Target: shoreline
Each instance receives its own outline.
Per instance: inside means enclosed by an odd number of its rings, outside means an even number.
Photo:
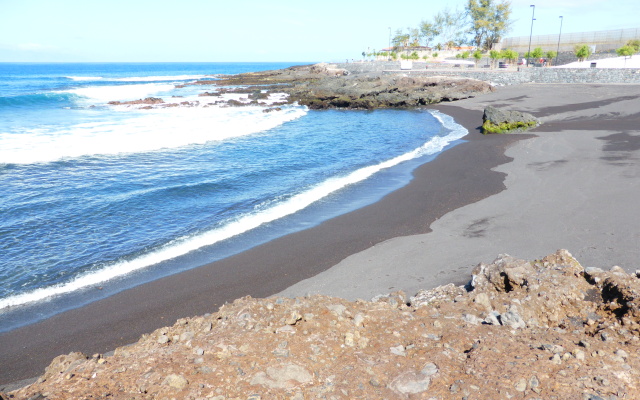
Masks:
[[[348,256],[366,249],[372,245],[395,237],[427,232],[430,223],[452,209],[486,196],[503,189],[502,174],[489,172],[500,157],[501,149],[518,138],[514,136],[482,137],[459,120],[474,120],[478,115],[467,117],[462,115],[450,115],[471,132],[463,139],[468,141],[457,145],[415,170],[413,180],[402,188],[389,194],[378,202],[327,221],[315,227],[279,238],[226,259],[135,287],[77,309],[64,312],[42,321],[0,334],[0,340],[6,344],[0,351],[0,370],[7,371],[7,365],[11,366],[8,374],[3,373],[1,383],[13,382],[39,375],[55,356],[81,350],[87,354],[104,353],[137,340],[141,334],[172,323],[178,318],[216,311],[223,303],[248,295],[255,297],[268,297],[329,268]],[[486,168],[478,169],[473,176],[464,176],[471,166],[458,163],[457,158],[472,160],[471,152],[474,145],[482,143]],[[467,188],[463,193],[457,188],[459,179],[465,179]],[[423,198],[426,192],[431,192],[431,197],[425,202]]]
[[[581,151],[593,151],[595,144],[605,147],[605,154],[599,157],[590,154],[583,162],[589,166],[602,167],[637,178],[638,125],[634,105],[640,97],[640,86],[597,87],[597,100],[593,101],[594,85],[521,85],[500,88],[494,93],[471,99],[431,107],[451,116],[470,131],[465,141],[416,169],[413,181],[373,204],[327,221],[318,226],[277,239],[232,257],[122,292],[103,300],[55,316],[39,323],[1,334],[0,369],[3,373],[0,382],[14,382],[40,374],[55,356],[73,351],[104,353],[137,340],[141,334],[172,324],[178,318],[214,312],[225,302],[244,296],[265,297],[278,293],[282,295],[306,295],[310,286],[328,295],[339,292],[357,296],[353,281],[370,296],[418,286],[428,288],[451,282],[464,284],[469,278],[467,262],[479,263],[490,252],[492,257],[506,251],[517,257],[528,257],[513,251],[524,248],[540,256],[551,252],[536,253],[563,234],[576,242],[593,233],[601,240],[599,226],[613,214],[600,203],[592,204],[595,217],[578,224],[586,215],[561,208],[565,221],[554,216],[531,234],[521,234],[529,229],[529,217],[541,217],[540,209],[529,215],[529,208],[519,214],[512,212],[483,222],[483,214],[474,208],[483,207],[483,213],[509,208],[511,198],[499,200],[506,195],[532,196],[522,188],[541,183],[531,179],[531,173],[544,173],[551,185],[565,173],[554,166],[572,165],[580,160]],[[483,136],[478,132],[484,103],[530,112],[543,118],[543,125],[529,134]],[[615,252],[627,252],[629,258],[639,260],[631,247],[639,239],[632,234],[638,218],[630,193],[640,192],[638,184],[614,190],[619,181],[595,169],[589,179],[606,178],[613,187],[603,188],[605,205],[622,198],[629,198],[614,220],[630,233],[626,238],[616,232],[609,243]],[[426,270],[419,261],[415,267],[423,276],[413,276],[414,269],[378,282],[365,281],[362,276],[374,277],[379,266],[388,274],[426,257],[434,269],[446,266],[447,270]],[[570,180],[581,176],[573,174],[561,190],[544,193],[552,206],[559,199],[570,206],[583,189]],[[528,152],[533,144],[536,150],[535,155],[548,154],[548,160],[532,160]],[[436,237],[453,237],[454,248],[440,245]],[[439,258],[424,245],[425,239],[441,253]],[[572,140],[582,145],[571,155]],[[355,265],[360,267],[349,275],[344,272]],[[600,250],[602,258],[613,253],[609,250]],[[530,173],[519,180],[513,173]],[[460,227],[473,229],[464,236]],[[555,249],[565,247],[565,243],[554,243]],[[595,128],[603,129],[596,133],[584,134]],[[521,217],[510,225],[506,224],[515,216]],[[588,197],[579,205],[590,206]],[[376,256],[378,265],[367,264]],[[566,248],[575,252],[569,239]],[[500,228],[494,233],[492,224]]]

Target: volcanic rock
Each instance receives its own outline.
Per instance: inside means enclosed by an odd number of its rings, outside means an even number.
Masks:
[[[640,398],[640,348],[640,279],[617,268],[585,270],[566,250],[562,250],[538,260],[527,261],[501,254],[493,263],[476,266],[471,282],[464,287],[450,285],[422,291],[409,299],[401,292],[376,297],[374,301],[351,301],[319,295],[301,298],[239,299],[210,315],[180,319],[173,325],[142,336],[137,343],[116,350],[113,356],[88,358],[78,353],[56,358],[42,379],[11,394],[13,398],[80,399],[109,397],[117,399],[270,399],[431,398],[508,399],[623,399]]]
[[[483,118],[483,133],[506,133],[516,131],[523,131],[539,125],[540,121],[532,115],[524,112],[501,109],[491,106],[487,106],[484,111]]]

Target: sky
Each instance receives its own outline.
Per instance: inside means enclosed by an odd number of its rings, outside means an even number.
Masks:
[[[428,20],[445,7],[463,9],[468,0],[450,0],[446,2],[431,0],[360,1],[334,0],[314,1],[300,0],[0,0],[0,62],[230,62],[237,61],[332,62],[358,59],[363,51],[380,49],[388,46],[389,32],[416,26],[423,20]],[[640,28],[640,0],[511,0],[513,27],[508,36],[529,36],[535,4],[533,34],[559,34],[561,14],[563,33],[582,32],[627,28]]]

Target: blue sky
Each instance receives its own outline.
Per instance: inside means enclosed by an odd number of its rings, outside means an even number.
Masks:
[[[430,18],[445,6],[464,8],[465,0],[436,1],[430,0],[362,1],[246,0],[77,0],[0,0],[0,61],[76,62],[125,61],[293,61],[307,62],[357,59],[363,50],[387,47],[389,31],[418,25],[421,20]],[[536,4],[533,34],[557,34],[560,27],[559,15],[563,16],[563,33],[626,28],[639,28],[640,0],[512,0],[514,26],[509,36],[528,36],[531,28],[532,9],[529,5]]]

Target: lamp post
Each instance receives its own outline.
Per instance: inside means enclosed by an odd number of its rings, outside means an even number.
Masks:
[[[391,44],[390,46],[391,40],[391,27],[388,27],[389,31],[388,48],[388,61],[391,61]]]
[[[529,65],[530,61],[529,61],[531,53],[531,43],[532,37],[533,23],[535,19],[534,17],[535,11],[535,5],[531,5],[529,6],[533,8],[532,15],[532,20],[531,25],[530,38],[528,51],[527,56],[527,67],[529,67]]]
[[[559,16],[561,22],[560,24],[560,28],[558,42],[557,50],[556,61],[555,65],[557,66],[558,64],[558,60],[560,44],[561,34],[562,30],[563,16]]]

